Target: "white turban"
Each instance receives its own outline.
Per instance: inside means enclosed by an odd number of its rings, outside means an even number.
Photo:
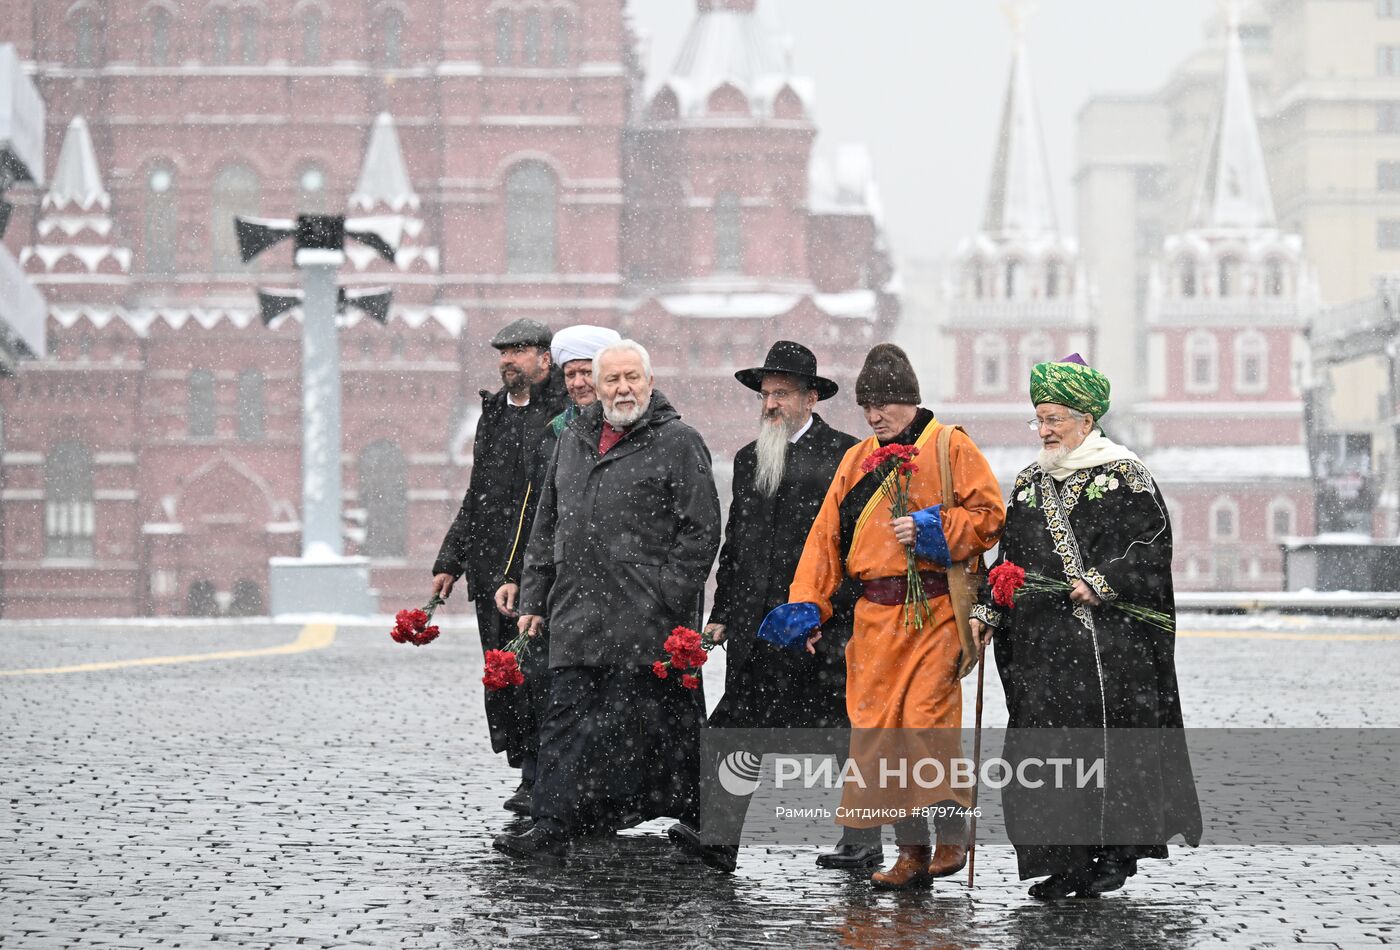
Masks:
[[[570,361],[584,359],[592,360],[599,351],[610,344],[620,342],[621,336],[617,331],[609,328],[590,325],[573,325],[560,330],[553,335],[550,348],[552,359],[555,365],[560,366]]]

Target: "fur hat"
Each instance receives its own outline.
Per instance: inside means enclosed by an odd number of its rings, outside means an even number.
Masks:
[[[894,403],[918,405],[921,401],[918,381],[908,357],[900,347],[889,343],[881,343],[872,348],[867,355],[855,384],[856,400],[859,405]]]

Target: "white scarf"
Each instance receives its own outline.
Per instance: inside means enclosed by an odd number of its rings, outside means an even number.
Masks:
[[[1079,471],[1122,460],[1141,461],[1135,453],[1109,439],[1096,429],[1087,436],[1082,443],[1057,462],[1051,460],[1051,452],[1043,448],[1037,459],[1038,464],[1057,482],[1062,481]]]

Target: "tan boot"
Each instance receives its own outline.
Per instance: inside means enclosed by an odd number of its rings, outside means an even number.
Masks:
[[[932,879],[929,872],[929,865],[932,855],[933,849],[926,845],[921,846],[899,846],[897,859],[891,867],[873,874],[871,880],[875,888],[885,890],[902,890],[928,886]]]
[[[964,868],[967,864],[968,854],[966,846],[962,844],[951,844],[939,843],[934,851],[928,867],[929,874],[935,878],[948,876],[956,873]]]

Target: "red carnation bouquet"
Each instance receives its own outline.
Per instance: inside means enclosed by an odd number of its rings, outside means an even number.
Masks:
[[[503,650],[486,650],[484,658],[485,662],[482,683],[488,691],[493,692],[514,686],[520,686],[526,681],[520,666],[520,658],[524,656],[530,644],[528,635],[521,633],[507,644]]]
[[[436,609],[446,601],[434,594],[423,608],[401,610],[396,614],[395,625],[389,634],[395,643],[410,643],[416,646],[422,646],[432,642],[440,635],[440,629],[435,625],[430,625],[431,618]]]
[[[656,660],[651,668],[656,678],[667,679],[672,670],[681,672],[681,685],[688,689],[699,689],[700,678],[684,670],[699,669],[708,660],[708,652],[716,646],[713,640],[692,629],[678,625],[662,645],[668,656],[667,660]]]
[[[881,479],[881,490],[889,502],[891,519],[907,517],[913,509],[911,494],[912,477],[920,470],[913,459],[919,455],[919,449],[911,445],[890,444],[879,448],[866,457],[861,466],[863,472],[878,474]],[[933,609],[925,592],[916,564],[916,555],[912,546],[906,548],[906,593],[904,607],[905,625],[920,629],[926,620],[932,623]]]
[[[1068,593],[1073,587],[1072,583],[1025,570],[1011,561],[1006,561],[989,571],[988,578],[992,587],[992,599],[998,606],[1013,608],[1018,595],[1045,592]],[[1119,600],[1106,602],[1108,606],[1118,609],[1132,618],[1167,632],[1174,632],[1175,626],[1172,617],[1164,612]]]

